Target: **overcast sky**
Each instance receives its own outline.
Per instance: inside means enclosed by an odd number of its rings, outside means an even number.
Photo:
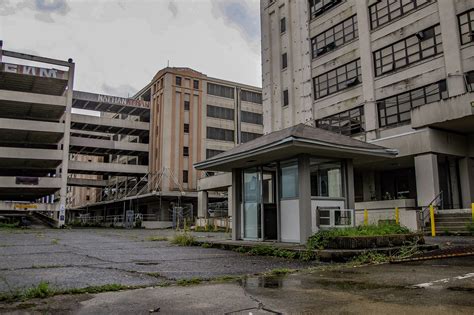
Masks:
[[[124,96],[131,95],[149,83],[156,72],[167,65],[179,67],[190,67],[210,76],[253,85],[261,86],[259,0],[52,0],[0,0],[0,37],[4,42],[4,49],[61,59],[73,58],[76,64],[75,89]]]

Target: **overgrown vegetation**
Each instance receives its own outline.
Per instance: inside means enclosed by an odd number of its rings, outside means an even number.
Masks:
[[[19,227],[19,222],[13,223],[4,223],[0,222],[0,229],[14,229]]]
[[[150,241],[168,241],[168,238],[163,236],[152,236],[150,237],[149,237],[145,240]]]
[[[202,280],[200,278],[194,277],[193,278],[187,279],[180,279],[176,281],[176,284],[180,286],[187,286],[200,284]]]
[[[348,263],[353,265],[374,264],[378,264],[388,262],[391,258],[385,254],[372,251],[368,251],[351,259]]]
[[[171,243],[176,245],[183,246],[191,246],[196,244],[196,240],[195,240],[194,236],[189,233],[185,232],[186,233],[175,234],[171,240]]]
[[[474,222],[470,222],[472,223],[467,224],[466,229],[471,233],[469,234],[474,235]]]
[[[278,268],[276,269],[271,270],[270,274],[280,276],[295,272],[298,270],[286,268]]]
[[[337,229],[333,229],[320,231],[308,238],[307,245],[308,249],[322,249],[326,248],[331,240],[340,237],[374,236],[390,235],[399,234],[407,234],[411,233],[408,228],[398,225],[394,224],[384,223],[385,224],[373,225],[363,225],[355,227]]]

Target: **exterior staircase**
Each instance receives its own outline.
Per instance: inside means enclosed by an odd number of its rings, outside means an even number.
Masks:
[[[474,235],[468,228],[468,226],[472,221],[472,214],[469,212],[459,213],[454,210],[451,214],[449,210],[445,210],[435,214],[435,221],[436,235]],[[426,235],[431,235],[431,229],[429,223],[425,226],[424,231]]]

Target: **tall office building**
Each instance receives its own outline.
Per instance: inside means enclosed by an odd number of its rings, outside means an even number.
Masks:
[[[355,197],[360,206],[387,208],[398,206],[409,208],[424,207],[437,197],[444,209],[469,207],[474,197],[474,39],[474,2],[465,0],[312,0],[304,1],[282,0],[261,0],[263,103],[265,133],[285,128],[302,122],[399,151],[398,157],[385,162],[355,165]]]

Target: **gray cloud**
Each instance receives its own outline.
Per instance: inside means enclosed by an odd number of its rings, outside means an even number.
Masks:
[[[52,14],[56,14],[64,16],[70,11],[70,8],[66,1],[67,0],[30,0],[14,1],[13,3],[9,0],[2,0],[0,3],[0,16],[6,16],[13,15],[20,11],[24,9],[29,9],[36,12],[35,17],[37,19],[44,22],[51,23],[55,21],[52,17]]]
[[[253,42],[260,40],[260,19],[258,10],[251,10],[248,3],[246,1],[238,0],[214,0],[212,1],[215,16],[219,16],[224,18],[225,22],[231,26],[236,27],[243,35],[248,40]]]
[[[178,8],[175,2],[174,1],[170,1],[168,4],[168,10],[172,13],[173,17],[175,17],[176,19],[178,12]]]
[[[102,86],[102,90],[107,94],[115,96],[128,97],[130,97],[134,95],[138,90],[132,86],[128,84],[124,84],[117,86],[111,86],[103,82]]]

